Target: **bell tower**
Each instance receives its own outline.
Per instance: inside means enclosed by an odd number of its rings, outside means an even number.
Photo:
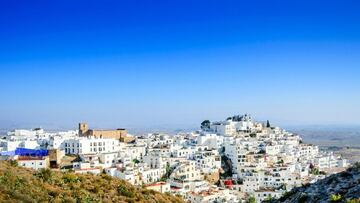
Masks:
[[[89,129],[88,124],[86,123],[79,123],[79,135],[81,136],[85,136],[87,133]]]

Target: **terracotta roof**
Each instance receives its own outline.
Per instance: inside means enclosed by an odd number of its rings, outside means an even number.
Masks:
[[[165,182],[158,182],[156,183],[145,185],[145,187],[149,187],[158,186],[164,185],[167,183]]]
[[[95,170],[99,170],[99,168],[83,168],[81,169],[75,169],[75,171],[86,171]]]
[[[18,159],[18,161],[24,161],[39,160],[44,160],[47,158],[45,157],[39,157],[25,156],[19,156]]]

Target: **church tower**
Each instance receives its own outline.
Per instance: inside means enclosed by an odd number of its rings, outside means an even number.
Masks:
[[[88,124],[86,123],[79,123],[79,135],[81,136],[85,136],[87,133],[89,129]]]

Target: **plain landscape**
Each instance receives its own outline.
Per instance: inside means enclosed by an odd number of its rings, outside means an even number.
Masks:
[[[302,137],[304,142],[313,144],[318,145],[321,149],[331,151],[338,155],[340,155],[347,159],[353,163],[360,160],[360,126],[337,126],[333,127],[329,126],[301,126],[299,127],[290,127],[289,130],[298,134]]]

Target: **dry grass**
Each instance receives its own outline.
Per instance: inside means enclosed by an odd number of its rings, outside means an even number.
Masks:
[[[158,203],[173,202],[183,202],[180,198],[167,194],[163,194],[136,187],[122,180],[116,179],[104,174],[96,176],[89,174],[83,174],[65,173],[46,170],[42,170],[37,172],[29,169],[15,166],[9,162],[0,162],[0,202],[75,202],[150,202]]]

